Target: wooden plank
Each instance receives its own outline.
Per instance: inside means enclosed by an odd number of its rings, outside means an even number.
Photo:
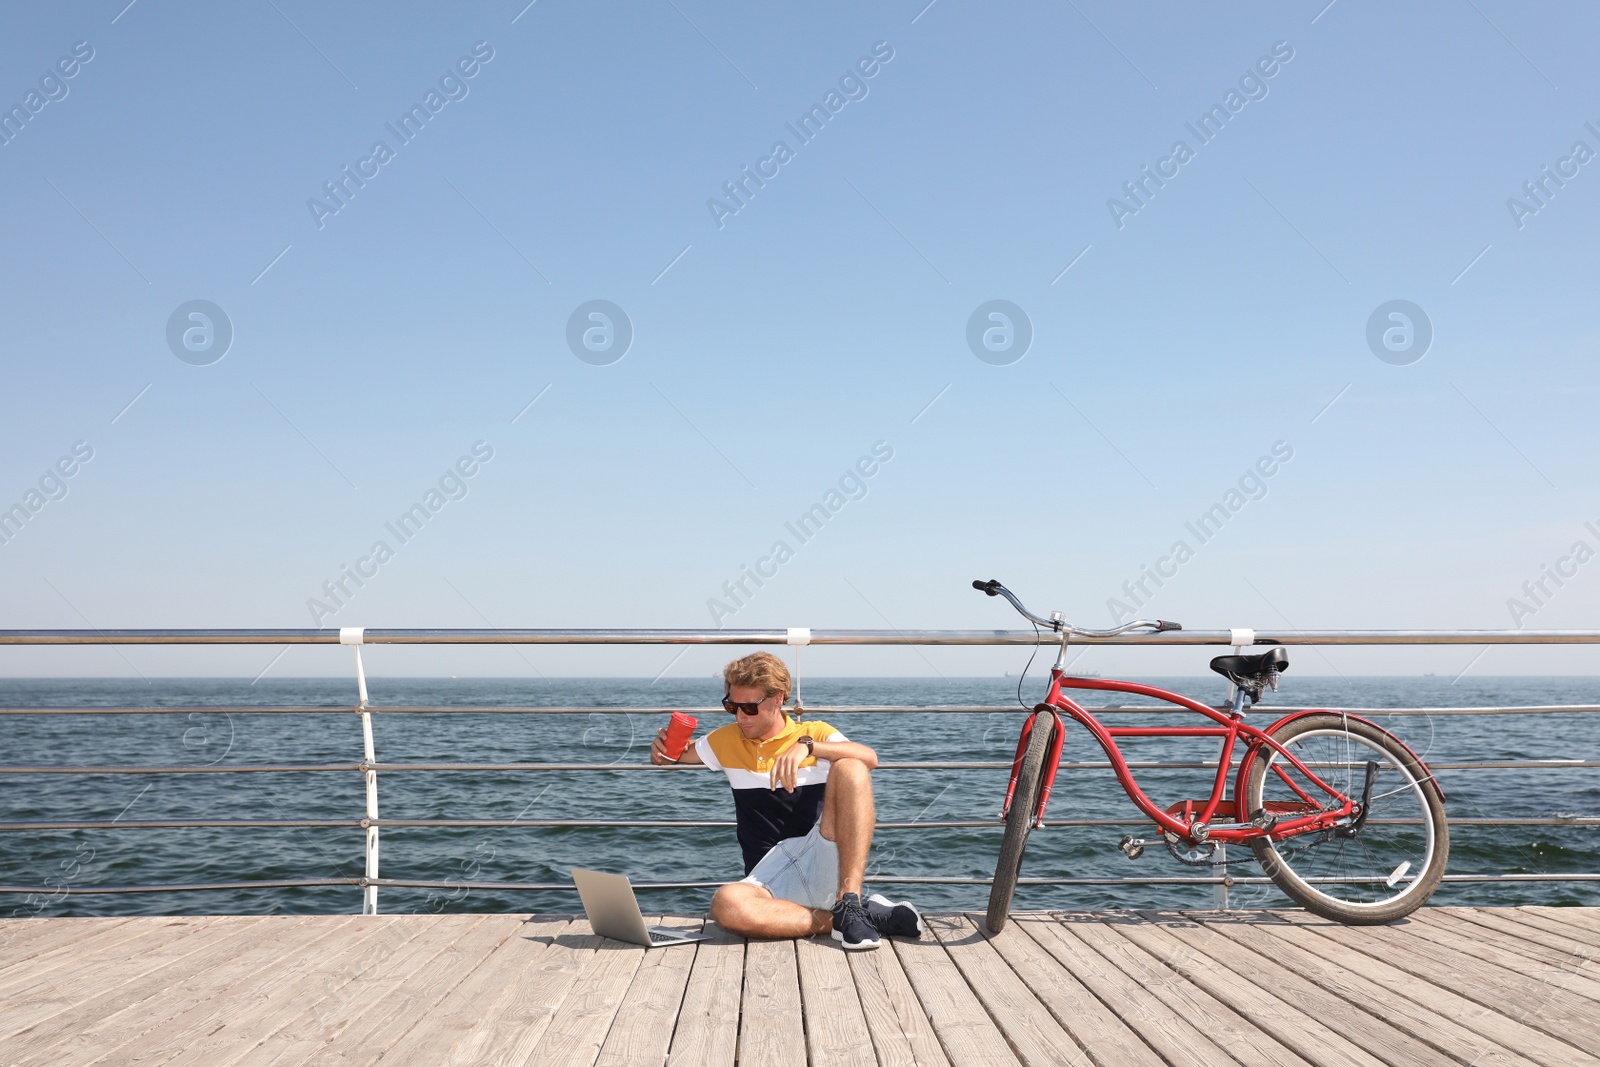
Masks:
[[[1586,926],[1562,921],[1539,909],[1517,907],[1491,909],[1497,914],[1506,919],[1514,921],[1562,938],[1570,945],[1577,944],[1600,946],[1600,929],[1592,929]],[[1563,909],[1571,912],[1578,909]]]
[[[845,957],[854,977],[863,1010],[870,1021],[869,1032],[878,1064],[882,1067],[948,1067],[948,1062],[933,1027],[892,948],[886,946],[875,951],[847,953]]]
[[[1200,926],[1186,919],[1154,914],[1142,922],[1112,925],[1108,928],[1136,944],[1215,998],[1226,1001],[1251,1023],[1313,1064],[1346,1067],[1375,1067],[1389,1061],[1368,1052],[1314,1015],[1302,1011],[1295,998],[1279,999],[1275,975],[1265,974],[1253,964],[1242,973],[1231,972],[1193,944]]]
[[[698,944],[672,1040],[669,1062],[681,1066],[731,1067],[736,1057],[744,959],[746,946],[744,939],[729,933],[707,919],[705,929],[713,936]]]
[[[237,952],[203,966],[185,967],[153,995],[118,1011],[86,1020],[70,1017],[60,1029],[60,1040],[47,1051],[50,1062],[57,1065],[89,1063],[105,1058],[122,1065],[165,1061],[164,1049],[175,1046],[181,1050],[192,1033],[211,1029],[230,1010],[229,996],[266,969],[282,969],[282,961],[302,959],[317,943],[356,916],[284,916],[253,924],[249,938],[238,942]],[[241,920],[219,917],[213,923],[212,936],[225,937]]]
[[[594,1063],[616,1016],[646,954],[654,950],[642,946],[606,938],[588,960],[571,993],[565,998],[527,1062],[528,1067],[588,1067]],[[646,925],[658,924],[660,916],[645,916]]]
[[[1515,1049],[1536,1062],[1562,1067],[1578,1058],[1587,1059],[1573,1047],[1521,1023],[1510,1016],[1473,1001],[1448,988],[1449,973],[1442,973],[1427,982],[1334,936],[1326,937],[1292,923],[1261,923],[1256,930],[1305,949],[1328,965],[1360,974],[1388,991],[1392,1001],[1402,997],[1419,1003],[1433,1012],[1497,1045]]]
[[[567,996],[573,991],[577,978],[604,940],[593,933],[586,919],[576,919],[556,934],[534,934],[533,940],[548,942],[546,949],[525,968],[515,985],[507,991],[452,1049],[450,1063],[454,1065],[520,1065],[526,1062]]]
[[[1088,1062],[1216,1064],[1219,1052],[1252,1065],[1448,1061],[1484,1067],[1600,1063],[1600,1033],[1590,1024],[1600,1006],[1600,909],[1433,909],[1394,927],[1350,929],[1293,911],[1253,919],[1207,914],[1163,926],[1097,918],[1062,924],[1024,916],[1002,938],[987,938],[971,919],[945,917],[931,939],[847,955],[827,940],[758,943],[750,952],[752,975],[742,975],[745,943],[713,927],[719,940],[691,947],[634,952],[632,970],[600,950],[585,924],[547,919],[396,916],[17,921],[51,923],[0,960],[18,995],[0,998],[0,1061],[61,1066],[87,1061],[215,1067],[238,1063],[368,1063],[387,1044],[383,1062],[441,1064],[551,1062],[608,1065],[661,1062],[670,1043],[673,1066],[755,1062],[885,1064]],[[417,943],[418,932],[440,924],[480,928],[476,940],[458,941],[459,929],[434,931],[431,945]],[[1103,1040],[1109,1029],[1129,1044],[1112,1052]],[[23,951],[35,954],[46,968],[30,974]],[[1071,1039],[1088,1039],[1091,1056],[1082,1057]]]
[[[175,974],[205,966],[208,959],[236,951],[236,942],[250,936],[259,919],[246,920],[228,928],[229,936],[216,936],[215,919],[188,919],[169,923],[165,937],[147,945],[142,952],[121,958],[84,960],[82,966],[53,980],[45,978],[34,988],[7,1002],[0,1030],[11,1058],[20,1061],[41,1047],[53,1045],[58,1040],[59,1025],[49,1024],[58,1015],[66,1017],[58,1021],[73,1026],[74,1020],[97,1018],[120,1010],[158,992]]]
[[[14,912],[23,910],[24,905],[13,909],[13,916],[0,918],[0,952],[5,952],[11,959],[16,957],[12,954],[30,951],[26,946],[58,943],[58,939],[72,939],[103,927],[133,923],[150,923],[166,918],[161,916],[65,916],[59,917],[17,916]]]
[[[926,937],[918,941],[891,941],[892,946],[951,1063],[962,1066],[1017,1065],[1019,1061],[941,942]],[[925,923],[931,926],[933,918],[924,914]]]
[[[1511,1021],[1501,1018],[1499,1034],[1485,1035],[1451,1016],[1461,1005],[1460,997],[1453,1001],[1431,984],[1411,981],[1397,997],[1393,983],[1379,983],[1372,973],[1381,968],[1380,961],[1328,951],[1328,939],[1318,938],[1306,931],[1274,930],[1271,921],[1221,916],[1205,919],[1206,925],[1242,947],[1275,961],[1335,996],[1365,1010],[1460,1061],[1484,1067],[1530,1067],[1534,1062],[1512,1051],[1502,1034]]]
[[[1559,938],[1489,914],[1490,909],[1484,909],[1482,914],[1467,914],[1457,910],[1430,909],[1430,914],[1423,924],[1427,928],[1444,931],[1471,943],[1492,946],[1498,951],[1524,957],[1536,964],[1577,972],[1600,955],[1600,949],[1585,943],[1562,942]],[[1593,982],[1579,991],[1600,999],[1600,982]],[[1555,948],[1545,941],[1554,942]]]
[[[303,1062],[312,1067],[334,1067],[345,1064],[370,1064],[416,1025],[424,1025],[433,1008],[509,937],[513,936],[521,921],[518,916],[490,915],[443,915],[436,929],[452,934],[439,951],[421,965],[391,981],[382,976],[365,992],[373,1001],[358,1006],[339,1021],[344,1024],[325,1034],[322,1048]]]
[[[662,946],[647,952],[605,1038],[596,1061],[599,1067],[629,1067],[640,1064],[665,1064],[696,953],[696,945]],[[663,919],[663,925],[687,932],[698,932],[703,926],[702,919],[678,917]]]
[[[136,917],[123,922],[94,926],[74,920],[35,920],[41,924],[49,923],[56,936],[37,940],[31,947],[36,951],[9,958],[0,971],[0,989],[9,997],[45,969],[63,961],[80,965],[84,955],[92,953],[110,959],[120,955],[131,955],[143,950],[118,948],[137,938],[171,938],[175,924],[187,925],[200,921],[195,917]],[[53,923],[71,924],[57,929]]]
[[[935,935],[1020,1061],[1032,1067],[1039,1065],[1082,1063],[1083,1054],[1081,1046],[999,953],[989,935],[964,916],[943,916],[926,919],[927,928]],[[1034,944],[1024,935],[1017,935],[1018,946]],[[1146,1062],[1159,1063],[1152,1055]]]
[[[1600,931],[1600,908],[1587,907],[1530,906],[1517,909],[1548,919],[1594,931]]]
[[[128,918],[27,918],[23,919],[0,919],[0,984],[13,972],[17,964],[33,961],[61,947],[91,936],[99,936],[114,928],[131,925],[137,931],[154,924],[147,920],[137,923]]]
[[[1588,944],[1575,942],[1569,938],[1556,949],[1544,943],[1557,938],[1519,923],[1495,918],[1491,913],[1500,909],[1460,909],[1430,908],[1407,919],[1405,926],[1438,932],[1447,937],[1453,936],[1467,942],[1491,946],[1502,951],[1524,956],[1538,963],[1560,962],[1589,948]]]
[[[1126,1006],[1099,998],[1083,976],[1087,957],[1090,967],[1104,963],[1073,940],[1054,936],[1054,922],[1050,917],[1018,915],[1002,935],[988,935],[995,950],[1095,1064],[1136,1064],[1157,1065],[1164,1062],[1141,1035],[1125,1022]],[[1202,1049],[1196,1062],[1216,1062]],[[974,918],[971,924],[976,931],[981,918]]]
[[[1216,912],[1206,916],[1191,916],[1180,938],[1234,973],[1252,978],[1282,1001],[1295,1007],[1303,1014],[1327,1022],[1350,1041],[1378,1059],[1393,1062],[1392,1056],[1407,1064],[1428,1064],[1443,1067],[1454,1062],[1453,1058],[1390,1021],[1382,1002],[1381,989],[1367,984],[1367,995],[1354,998],[1329,992],[1278,959],[1240,944],[1216,927],[1200,926],[1194,918],[1225,918]]]
[[[274,1020],[274,1030],[234,1062],[251,1067],[288,1067],[308,1062],[325,1052],[336,1039],[348,1034],[413,975],[429,967],[476,925],[481,916],[439,915],[421,919],[426,925],[422,932],[394,950],[383,944],[374,945],[363,956],[356,974],[327,995],[308,1005],[297,1017]],[[367,1058],[376,1057],[376,1049]]]
[[[172,920],[164,918],[153,922],[117,922],[88,925],[75,924],[62,932],[65,936],[40,939],[40,943],[0,969],[0,998],[10,997],[18,990],[33,984],[41,977],[65,967],[80,968],[87,957],[108,959],[135,954],[140,950],[129,943],[141,938],[160,937],[160,931]]]
[[[1420,923],[1396,928],[1344,927],[1318,921],[1298,924],[1322,937],[1351,945],[1427,982],[1447,978],[1451,989],[1465,998],[1509,1015],[1526,1025],[1594,1054],[1600,1054],[1600,1035],[1591,1027],[1570,1025],[1571,1020],[1588,1018],[1593,1009],[1593,1003],[1570,995],[1550,983],[1529,964],[1531,974],[1508,970],[1483,960],[1459,946],[1449,947],[1420,936]],[[1407,936],[1401,939],[1394,936],[1402,931]]]
[[[771,941],[749,941],[746,949],[742,1006],[738,1043],[738,1063],[743,1067],[805,1067],[806,1047],[800,1008],[800,995],[794,942],[789,940]]]
[[[41,917],[34,915],[17,915],[26,905],[12,908],[12,917],[0,917],[0,962],[14,961],[25,956],[30,945],[40,942],[50,943],[82,935],[71,931],[64,924],[71,923],[86,924],[90,922],[89,918]],[[127,922],[126,918],[112,921]]]
[[[1538,917],[1512,914],[1516,909],[1489,908],[1485,909],[1451,909],[1450,917],[1461,922],[1490,930],[1506,941],[1538,947],[1540,959],[1562,961],[1573,956],[1600,956],[1600,933],[1585,937],[1574,938],[1570,932],[1571,928],[1555,924],[1557,928],[1552,930]]]
[[[1433,915],[1426,921],[1407,928],[1421,937],[1480,961],[1493,964],[1517,976],[1541,974],[1557,984],[1562,991],[1576,997],[1600,1000],[1600,982],[1581,973],[1593,960],[1593,953],[1557,953],[1523,942],[1514,942],[1476,925],[1445,915]]]
[[[1082,915],[1050,919],[1025,919],[1022,926],[1106,1005],[1110,1007],[1168,1062],[1227,1062],[1259,1067],[1306,1067],[1306,1061],[1249,1022],[1223,1002],[1199,989],[1137,946],[1105,927],[1130,920],[1107,916]],[[1121,1057],[1105,1057],[1107,1062],[1119,1062]]]
[[[344,926],[318,945],[317,951],[295,964],[286,965],[244,994],[245,1003],[233,1003],[215,1028],[191,1040],[187,1046],[171,1055],[163,1067],[228,1067],[278,1032],[295,1029],[303,1014],[325,999],[344,996],[343,987],[370,971],[382,968],[390,957],[430,928],[436,919],[430,916],[359,916],[359,921]]]
[[[865,953],[844,951],[828,934],[797,940],[796,948],[802,1009],[805,1026],[805,1039],[811,1067],[877,1067],[870,1031],[848,957],[855,955],[876,955],[884,953],[883,947]]]
[[[513,932],[472,969],[470,974],[428,1013],[424,1022],[412,1028],[379,1056],[377,1062],[388,1064],[453,1064],[457,1049],[480,1022],[492,1014],[500,1001],[523,980],[523,974],[549,947],[554,938],[571,925],[567,917],[506,916],[507,920],[516,923]]]
[[[8,1066],[27,1064],[54,1064],[71,1059],[63,1045],[87,1029],[112,1017],[124,1022],[142,1020],[141,1006],[190,974],[201,972],[243,949],[259,920],[243,920],[227,926],[214,917],[187,922],[167,938],[147,945],[144,952],[113,960],[86,959],[76,971],[60,974],[54,986],[7,1013],[7,1025],[26,1020],[26,1028],[4,1038]]]
[[[1600,926],[1592,926],[1562,919],[1563,912],[1574,918],[1587,910],[1580,907],[1496,907],[1496,909],[1473,909],[1478,910],[1491,910],[1507,918],[1514,918],[1520,923],[1528,923],[1539,928],[1566,934],[1571,939],[1589,944],[1600,944]]]

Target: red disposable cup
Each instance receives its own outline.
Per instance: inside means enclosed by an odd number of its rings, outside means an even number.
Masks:
[[[681,712],[673,712],[668,726],[664,743],[666,757],[674,761],[678,760],[687,746],[697,725],[697,718]]]

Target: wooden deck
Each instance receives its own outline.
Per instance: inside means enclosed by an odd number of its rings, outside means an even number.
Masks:
[[[412,1064],[690,1065],[743,1064],[1091,1064],[1418,1065],[1600,1064],[1600,909],[1426,909],[1401,926],[1342,928],[1297,913],[1024,914],[992,940],[966,915],[937,916],[923,941],[847,955],[828,939],[749,943],[721,932],[705,943],[649,951],[596,937],[571,917],[510,915],[41,919],[0,921],[0,1065],[143,1064],[185,1065]],[[668,918],[668,924],[699,928],[700,919]]]

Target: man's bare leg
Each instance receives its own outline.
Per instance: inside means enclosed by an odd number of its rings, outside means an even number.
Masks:
[[[875,811],[869,769],[860,761],[853,758],[834,761],[828,776],[821,822],[821,835],[836,844],[839,861],[839,896],[849,893],[860,894],[875,823]]]
[[[795,902],[776,898],[765,887],[742,882],[722,886],[712,898],[711,917],[727,931],[746,937],[781,939],[799,938],[829,932],[831,928],[831,912],[811,909]]]
[[[861,892],[875,821],[875,811],[868,768],[858,759],[835,760],[830,769],[819,828],[823,837],[835,843],[839,856],[839,895]],[[832,931],[832,912],[808,908],[796,902],[775,898],[765,887],[739,882],[722,886],[714,896],[711,908],[712,918],[724,928],[741,936],[778,939],[799,938]]]

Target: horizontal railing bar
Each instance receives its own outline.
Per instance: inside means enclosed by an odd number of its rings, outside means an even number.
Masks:
[[[0,831],[92,830],[112,829],[244,828],[331,828],[362,827],[361,819],[315,820],[271,819],[257,820],[198,819],[194,820],[89,820],[66,822],[33,821],[11,822],[0,822]]]
[[[224,715],[360,713],[363,709],[375,714],[471,714],[636,715],[665,717],[676,711],[711,716],[726,714],[720,707],[616,707],[454,706],[430,705],[361,708],[353,705],[323,706],[194,706],[169,707],[0,707],[0,715],[220,714]],[[1327,705],[1259,706],[1251,712],[1258,716],[1277,716],[1306,711],[1340,711],[1363,716],[1427,716],[1586,713],[1600,712],[1600,705],[1557,705],[1401,708],[1369,707],[1331,707]],[[803,714],[813,717],[862,714],[1028,714],[1032,709],[1011,705],[908,706],[886,705],[831,705],[805,708]],[[1193,715],[1189,710],[1168,705],[1082,705],[1095,714],[1158,714]]]
[[[496,764],[408,763],[374,763],[371,768],[380,771],[416,770],[421,771],[488,771],[537,769],[548,770],[592,771],[611,770],[647,771],[665,770],[670,773],[689,766],[659,768],[649,764],[540,764],[518,763]],[[1539,759],[1520,761],[1473,761],[1428,763],[1429,770],[1506,769],[1553,769],[1600,768],[1600,760],[1570,759]],[[878,763],[877,770],[998,770],[1011,768],[1012,761],[902,761]],[[1213,760],[1129,760],[1124,763],[1129,769],[1215,769],[1218,763]],[[1110,769],[1112,765],[1108,760],[1091,761],[1061,761],[1060,770]],[[1314,761],[1308,761],[1308,766],[1318,766]]]
[[[161,766],[95,767],[12,767],[0,766],[0,774],[28,775],[33,774],[180,774],[223,773],[284,773],[307,772],[358,771],[366,769],[359,763],[335,764],[257,765],[166,767]]]
[[[188,705],[155,707],[125,706],[98,707],[90,706],[58,707],[0,707],[0,715],[119,715],[142,714],[160,715],[171,714],[209,714],[232,715],[263,714],[307,714],[330,713],[359,714],[362,709],[353,705],[327,706],[221,706]],[[379,708],[367,708],[375,712]]]
[[[0,831],[31,831],[220,828],[423,828],[628,828],[633,829],[734,828],[733,820],[435,819],[351,819],[313,820],[269,819],[122,820],[42,821],[0,822]],[[1451,827],[1576,826],[1600,826],[1600,815],[1592,816],[1509,818],[1450,818]],[[874,828],[878,831],[944,829],[998,829],[1003,825],[997,817],[985,819],[947,820],[917,820],[909,822],[877,822]],[[1140,826],[1154,826],[1149,819],[1048,819],[1045,826],[1082,828]],[[1377,819],[1368,820],[1370,825],[1421,825],[1421,819]]]
[[[1148,885],[1227,884],[1272,885],[1272,880],[1264,876],[1173,876],[1137,877],[1039,877],[1021,876],[1017,880],[1018,885]],[[459,880],[417,880],[380,878],[370,880],[370,884],[394,887],[502,890],[553,890],[576,891],[573,883],[518,883]],[[1444,875],[1445,882],[1489,882],[1500,881],[1577,882],[1600,881],[1600,873],[1541,874],[1480,874]],[[894,875],[867,875],[863,881],[874,884],[919,884],[992,885],[992,877],[969,876]],[[728,883],[713,881],[690,881],[686,882],[631,883],[634,889],[712,888]],[[1305,880],[1315,884],[1344,884],[1378,879],[1343,879],[1332,877],[1313,877]]]
[[[368,644],[745,645],[788,645],[789,630],[599,629],[508,629],[366,628],[362,640]],[[340,644],[338,629],[0,629],[0,645],[261,644]],[[1395,645],[1600,644],[1600,630],[1263,630],[1256,631],[1255,645]],[[938,630],[810,629],[810,645],[1035,645],[1041,639],[1035,630]],[[1073,644],[1126,645],[1232,645],[1233,630],[1183,630],[1102,638],[1073,637]]]
[[[359,878],[336,879],[265,880],[259,881],[169,884],[148,884],[97,886],[22,886],[0,885],[0,893],[33,894],[48,896],[203,891],[344,886],[359,886],[363,880]]]
[[[523,883],[480,881],[347,878],[175,884],[153,884],[106,886],[22,886],[0,885],[0,894],[27,894],[47,896],[242,890],[269,888],[303,888],[369,885],[408,888],[475,889],[513,891],[576,891],[572,883]],[[1100,886],[1208,884],[1251,885],[1270,885],[1272,880],[1259,876],[1163,876],[1103,878],[1085,877],[1055,878],[1019,876],[1019,885],[1067,885]],[[1600,873],[1540,874],[1477,874],[1445,875],[1442,881],[1457,883],[1520,882],[1600,882]],[[988,885],[993,878],[953,876],[880,875],[866,877],[865,882],[876,884]],[[689,881],[677,882],[631,883],[634,889],[686,889],[719,887],[727,881]],[[1339,882],[1338,878],[1312,878],[1311,882]]]
[[[35,775],[251,773],[279,773],[345,771],[411,772],[615,771],[624,772],[675,772],[689,767],[659,767],[646,763],[448,763],[422,762],[374,764],[247,765],[183,767],[74,767],[0,766],[0,774]],[[1428,762],[1431,771],[1455,770],[1530,769],[1548,770],[1600,768],[1600,760],[1572,759],[1537,759],[1531,760]],[[877,771],[929,770],[989,770],[1010,769],[1011,761],[911,761],[879,763]],[[1193,770],[1216,769],[1217,761],[1150,761],[1126,761],[1127,768],[1138,770]],[[1061,770],[1110,769],[1111,763],[1103,761],[1064,761],[1058,765]],[[1308,766],[1336,766],[1325,762],[1307,761]]]

